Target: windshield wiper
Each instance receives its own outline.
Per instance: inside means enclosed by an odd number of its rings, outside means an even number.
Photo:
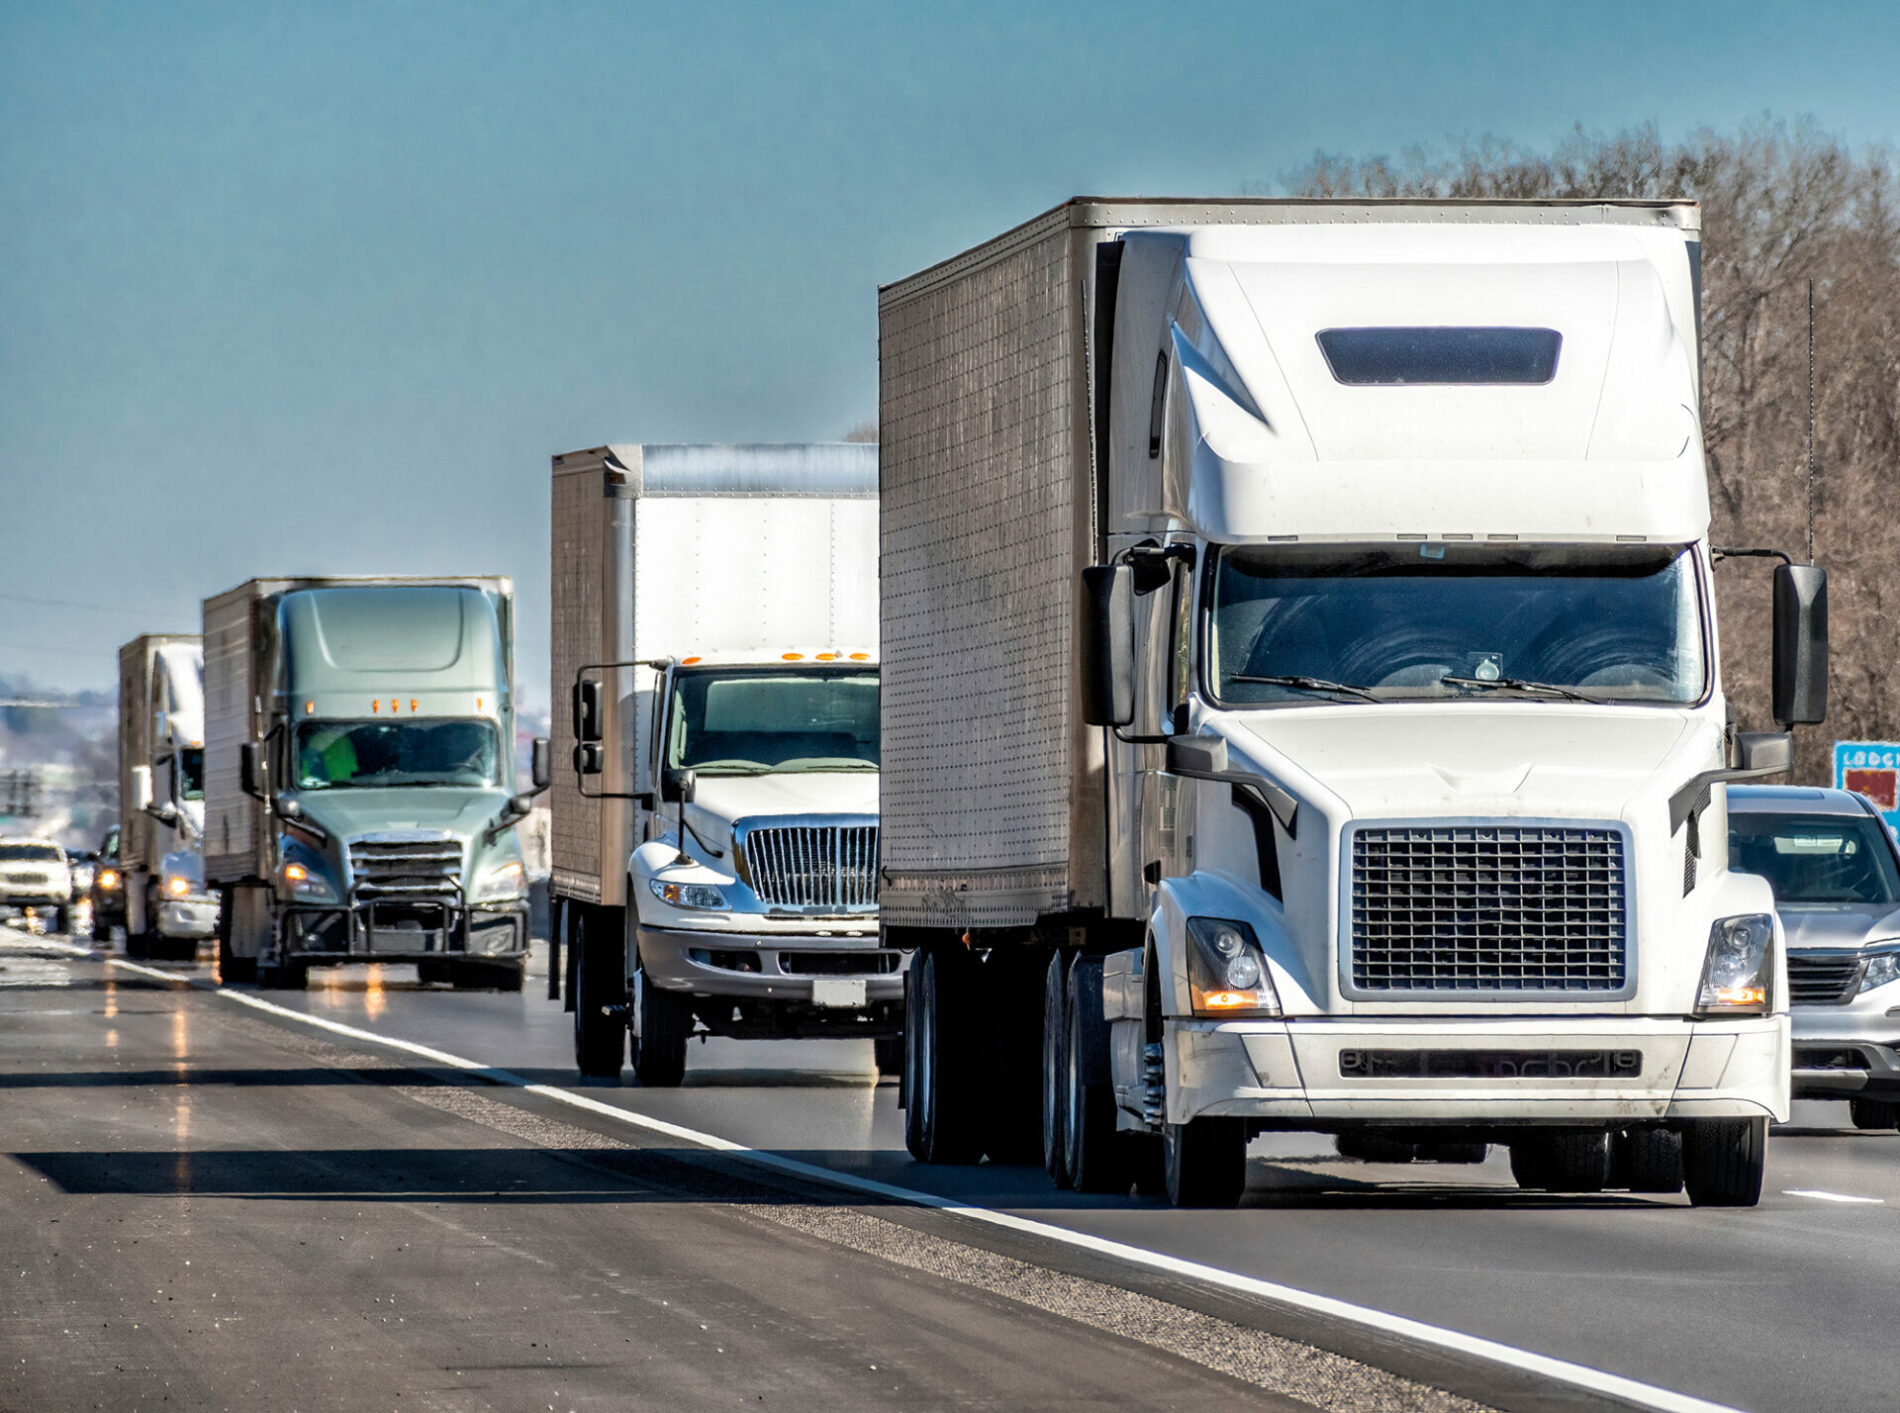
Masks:
[[[1237,674],[1228,680],[1244,683],[1282,686],[1307,691],[1346,695],[1374,702],[1384,701],[1365,688],[1305,675],[1261,675]]]
[[[1466,687],[1483,690],[1515,690],[1592,704],[1607,704],[1601,699],[1559,685],[1515,678],[1480,678],[1447,674],[1440,679],[1442,683],[1458,687]]]

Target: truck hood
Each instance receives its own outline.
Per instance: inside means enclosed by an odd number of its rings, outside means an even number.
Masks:
[[[499,788],[474,789],[438,787],[352,789],[303,793],[296,797],[307,815],[340,840],[381,832],[413,830],[440,831],[467,838],[495,820],[509,797]]]
[[[699,776],[695,800],[689,811],[689,821],[707,842],[723,850],[728,847],[733,825],[743,820],[800,816],[867,816],[874,820],[878,812],[878,776],[877,772],[820,772],[750,776]],[[661,806],[663,815],[671,815],[673,806]]]
[[[1563,703],[1463,703],[1237,713],[1232,744],[1274,773],[1275,759],[1283,760],[1341,800],[1354,819],[1469,817],[1620,819],[1631,798],[1664,769],[1692,729],[1692,719],[1678,710],[1636,708],[1581,708]],[[1686,764],[1670,769],[1674,777],[1692,773]]]
[[[1783,904],[1778,906],[1788,946],[1793,949],[1847,949],[1877,942],[1900,939],[1900,911],[1881,904]]]

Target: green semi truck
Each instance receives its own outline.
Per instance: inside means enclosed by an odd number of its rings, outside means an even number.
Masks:
[[[547,779],[547,743],[533,743],[533,790],[518,794],[514,763],[513,589],[507,578],[255,578],[203,603],[206,698],[205,871],[220,900],[220,979],[301,989],[312,965],[375,962],[415,963],[422,980],[518,991],[529,943],[528,884],[516,828]]]

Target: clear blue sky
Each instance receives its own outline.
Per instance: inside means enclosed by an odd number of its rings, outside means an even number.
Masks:
[[[545,682],[548,454],[607,441],[794,440],[832,438],[875,412],[875,289],[1077,193],[1226,194],[1278,178],[1321,149],[1355,154],[1491,134],[1540,145],[1569,130],[1657,121],[1666,133],[1804,113],[1859,146],[1900,136],[1900,5],[1880,3],[1131,3],[633,5],[535,3],[27,4],[0,0],[0,667],[69,687],[111,684],[114,645],[138,631],[192,628],[200,598],[256,573],[506,572],[523,600],[523,683]]]

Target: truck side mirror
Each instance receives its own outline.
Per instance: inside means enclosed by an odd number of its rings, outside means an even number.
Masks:
[[[1826,571],[1818,566],[1783,564],[1775,567],[1773,589],[1773,716],[1784,729],[1794,724],[1821,724],[1826,718],[1829,658]]]
[[[599,742],[602,738],[601,715],[601,685],[597,680],[585,679],[576,682],[573,694],[573,729],[576,740],[582,743]]]
[[[1089,567],[1082,571],[1083,597],[1083,628],[1080,657],[1083,720],[1090,725],[1118,727],[1133,721],[1135,705],[1134,623],[1133,619],[1134,571],[1128,564]]]
[[[531,745],[531,762],[530,775],[535,794],[549,789],[552,780],[550,743],[548,738],[535,737]]]
[[[1793,737],[1785,732],[1742,732],[1735,735],[1736,766],[1745,771],[1769,773],[1780,773],[1793,769]]]
[[[249,741],[240,745],[239,767],[240,787],[243,793],[259,800],[266,798],[263,784],[264,768],[261,742]]]
[[[153,801],[152,771],[149,765],[141,764],[132,766],[130,770],[130,782],[132,797],[130,804],[132,812],[143,813],[149,809]]]
[[[661,800],[666,803],[692,803],[696,794],[696,774],[691,768],[668,768],[661,773]]]
[[[582,776],[600,775],[604,769],[602,747],[596,743],[582,743],[575,746],[573,752],[573,763],[577,775]]]

